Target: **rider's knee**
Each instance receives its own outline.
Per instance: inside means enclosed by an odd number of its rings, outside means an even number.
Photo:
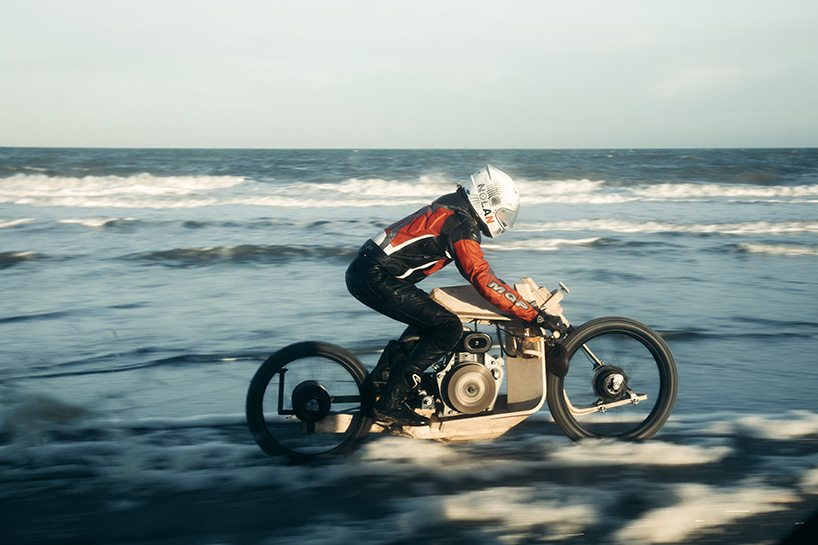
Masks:
[[[442,317],[435,329],[435,344],[440,348],[447,351],[452,350],[458,343],[462,335],[463,326],[459,318],[454,315]]]

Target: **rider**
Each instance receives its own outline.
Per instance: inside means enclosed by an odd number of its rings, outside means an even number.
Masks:
[[[375,418],[383,422],[417,426],[429,424],[429,420],[408,407],[405,402],[410,393],[418,387],[424,370],[453,349],[462,336],[463,326],[458,316],[435,301],[415,284],[453,261],[461,273],[483,297],[501,310],[509,312],[526,322],[545,327],[556,324],[555,318],[544,313],[524,300],[519,293],[497,278],[484,258],[480,245],[481,233],[493,239],[513,226],[519,209],[519,192],[511,177],[489,164],[471,176],[465,187],[458,185],[456,192],[442,196],[427,206],[388,227],[363,245],[346,272],[346,283],[351,294],[364,304],[383,314],[408,325],[399,341],[391,341],[368,380],[386,376],[386,385],[373,410]]]

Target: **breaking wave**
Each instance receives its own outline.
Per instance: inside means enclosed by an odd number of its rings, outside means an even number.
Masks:
[[[0,219],[0,229],[5,228],[14,227],[20,225],[22,225],[36,221],[32,218],[21,218],[23,219],[8,220],[4,219]]]
[[[650,200],[692,200],[718,198],[755,199],[760,200],[805,198],[818,198],[818,185],[786,186],[730,185],[681,183],[668,183],[636,188],[632,191],[637,196]]]
[[[23,263],[36,260],[42,257],[42,255],[32,251],[22,251],[20,252],[0,252],[0,269],[2,269]]]
[[[121,227],[132,226],[142,222],[133,218],[94,217],[89,218],[75,218],[59,220],[59,223],[66,224],[77,224],[91,228],[102,228]]]
[[[766,255],[771,256],[798,257],[818,257],[818,246],[787,245],[779,244],[747,243],[740,243],[733,246],[737,251],[741,253]]]
[[[131,176],[97,176],[75,177],[52,176],[37,174],[17,174],[0,180],[0,202],[22,205],[79,208],[123,208],[178,209],[226,205],[295,208],[366,207],[426,204],[438,196],[452,191],[461,180],[433,174],[424,174],[406,179],[370,178],[351,177],[337,182],[299,181],[259,180],[243,176],[157,176],[145,173]],[[576,179],[552,180],[531,180],[519,179],[518,183],[523,205],[554,204],[604,205],[643,201],[728,200],[786,202],[811,202],[818,199],[818,185],[785,186],[760,186],[756,185],[675,183],[627,185],[600,180]]]
[[[573,246],[602,247],[616,242],[611,239],[607,239],[600,237],[577,239],[576,240],[555,238],[518,241],[508,241],[504,243],[495,243],[485,242],[481,245],[484,249],[494,251],[555,251],[564,246]]]
[[[236,186],[245,182],[245,177],[229,176],[172,176],[160,177],[145,173],[127,177],[115,176],[55,177],[39,174],[19,174],[0,180],[0,203],[10,203],[24,205],[72,207],[129,207],[184,208],[219,203],[217,198],[206,196],[211,192]]]
[[[649,221],[636,221],[609,219],[583,219],[560,222],[551,222],[523,225],[516,228],[517,231],[527,232],[550,231],[606,231],[624,233],[678,233],[707,234],[716,233],[738,235],[818,233],[818,221],[753,222],[733,223],[692,224]]]

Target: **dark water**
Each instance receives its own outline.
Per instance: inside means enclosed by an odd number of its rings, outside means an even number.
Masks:
[[[162,543],[407,543],[421,538],[432,543],[770,543],[781,537],[818,506],[818,415],[815,410],[818,246],[818,150],[128,150],[0,148],[0,514],[3,542]],[[575,325],[602,315],[630,315],[662,332],[675,354],[681,383],[676,408],[664,431],[646,444],[574,444],[561,436],[546,411],[497,441],[456,446],[388,437],[371,437],[358,454],[314,467],[296,467],[265,457],[243,426],[243,402],[250,376],[269,353],[295,340],[322,339],[344,345],[371,366],[381,346],[403,329],[353,301],[343,286],[343,271],[360,243],[380,228],[444,193],[487,162],[505,170],[517,180],[524,200],[516,229],[483,245],[494,270],[509,283],[528,275],[544,285],[568,284],[565,312]],[[423,282],[426,288],[463,283],[452,267]]]

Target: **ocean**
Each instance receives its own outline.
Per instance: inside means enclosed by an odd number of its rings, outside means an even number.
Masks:
[[[775,544],[806,522],[818,507],[818,344],[818,149],[406,150],[228,150],[0,148],[0,543],[318,544],[363,542],[389,544],[672,543]],[[371,369],[386,342],[404,328],[358,303],[346,292],[343,273],[362,242],[384,227],[454,188],[487,163],[502,169],[517,180],[523,201],[515,229],[482,245],[495,272],[508,283],[527,276],[553,289],[561,281],[571,289],[562,306],[573,325],[606,315],[629,316],[659,330],[674,353],[680,378],[675,410],[659,435],[643,443],[601,441],[571,442],[559,432],[546,408],[498,440],[453,445],[372,434],[357,453],[304,466],[268,457],[255,445],[244,421],[244,400],[252,374],[269,354],[297,340],[326,340],[350,349]],[[465,283],[453,265],[419,284],[425,289]]]

